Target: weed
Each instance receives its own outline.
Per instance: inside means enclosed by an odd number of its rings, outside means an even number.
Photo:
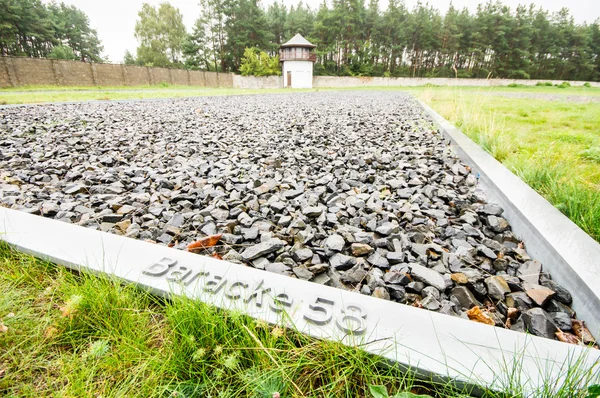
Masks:
[[[598,163],[600,163],[600,146],[595,146],[587,149],[581,152],[580,151],[580,155],[583,159]]]

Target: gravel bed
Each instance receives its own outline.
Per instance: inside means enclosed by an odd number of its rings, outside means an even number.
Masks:
[[[264,270],[452,315],[548,337],[579,343],[593,343],[593,339],[571,309],[571,294],[552,280],[540,263],[528,255],[522,242],[513,234],[500,206],[487,202],[471,169],[455,157],[445,140],[410,95],[399,92],[318,93],[220,97],[151,101],[33,106],[0,109],[0,205],[75,224],[186,250],[191,243],[222,233],[217,245],[197,252]]]

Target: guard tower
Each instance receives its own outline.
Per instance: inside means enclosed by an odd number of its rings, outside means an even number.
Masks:
[[[313,68],[313,64],[316,60],[316,56],[312,51],[316,46],[312,44],[299,34],[296,34],[294,37],[284,44],[281,45],[280,54],[280,62],[282,62],[283,88],[312,88]]]

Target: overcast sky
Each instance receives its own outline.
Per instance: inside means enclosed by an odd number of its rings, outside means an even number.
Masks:
[[[165,0],[61,0],[64,2],[75,6],[87,13],[92,28],[96,29],[104,47],[103,55],[107,56],[111,62],[121,62],[125,51],[129,49],[134,55],[138,43],[134,36],[134,28],[137,18],[137,14],[143,3],[158,5]],[[592,22],[600,16],[600,0],[503,0],[502,2],[514,9],[519,3],[534,3],[542,6],[549,11],[557,11],[563,7],[568,7],[576,22],[581,23],[585,21]],[[200,11],[199,0],[169,0],[170,3],[181,10],[185,23],[189,32]],[[486,1],[477,0],[453,0],[454,7],[461,9],[465,6],[474,11],[477,5]],[[449,0],[428,0],[431,4],[443,13],[448,9]],[[323,0],[304,0],[311,8],[316,9]],[[405,0],[407,7],[411,8],[416,4],[417,0]],[[288,6],[298,4],[297,0],[283,0]],[[380,0],[381,7],[387,7],[387,0]],[[274,0],[263,0],[263,4],[269,4]],[[47,3],[51,0],[43,0]]]

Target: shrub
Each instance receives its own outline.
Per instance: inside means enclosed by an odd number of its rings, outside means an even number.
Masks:
[[[281,75],[281,70],[279,64],[279,56],[270,56],[265,51],[261,51],[257,48],[246,48],[244,52],[240,69],[243,76],[253,75],[260,76]]]
[[[592,85],[588,82],[586,82],[582,85],[585,87],[590,88],[591,86]]]
[[[524,87],[524,85],[516,83],[511,83],[510,85],[509,83],[507,87],[515,88],[518,87]]]
[[[551,87],[552,85],[552,83],[551,82],[547,82],[546,81],[545,86]]]
[[[570,83],[566,82],[564,82],[556,86],[558,88],[567,88],[571,86]]]

